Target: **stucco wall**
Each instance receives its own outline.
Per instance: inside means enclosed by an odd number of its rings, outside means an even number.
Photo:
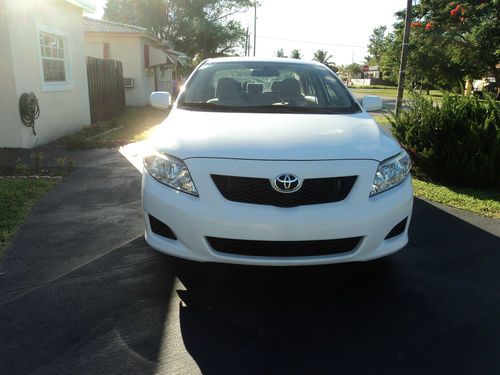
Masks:
[[[17,125],[21,128],[21,140],[6,146],[28,148],[54,140],[64,135],[75,131],[83,125],[90,123],[90,115],[87,77],[84,50],[84,39],[82,23],[82,9],[61,0],[5,0],[8,30],[11,47],[11,58],[16,89],[15,93],[16,101],[22,93],[33,91],[39,99],[40,109],[40,116],[36,123],[37,136],[33,135],[31,129],[24,127],[19,120]],[[49,32],[67,37],[67,45],[69,68],[66,72],[69,81],[62,92],[57,89],[49,92],[43,84],[39,40],[39,31]],[[18,111],[17,106],[11,110],[17,115]]]
[[[152,78],[146,76],[144,67],[143,44],[139,36],[116,35],[97,35],[87,33],[85,36],[85,50],[88,56],[103,58],[103,44],[108,43],[109,58],[115,60],[122,61],[123,73],[125,78],[134,78],[134,88],[125,88],[126,105],[133,106],[141,106],[149,104],[150,87]]]
[[[0,147],[16,147],[21,144],[21,128],[22,124],[19,118],[17,107],[17,102],[13,66],[11,56],[11,47],[7,24],[7,15],[4,2],[0,0],[0,45],[3,51],[0,55]]]

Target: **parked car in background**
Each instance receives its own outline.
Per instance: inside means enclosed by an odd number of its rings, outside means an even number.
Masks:
[[[370,260],[394,253],[406,245],[413,201],[409,156],[394,139],[375,123],[366,110],[382,109],[382,100],[368,95],[359,103],[334,73],[322,64],[288,59],[221,58],[206,60],[192,73],[155,140],[155,151],[144,158],[143,203],[147,242],[157,250],[174,256],[193,260],[260,265],[307,265]],[[152,93],[151,102],[155,107],[169,107],[170,94]]]

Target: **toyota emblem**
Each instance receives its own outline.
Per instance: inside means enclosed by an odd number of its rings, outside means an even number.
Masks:
[[[302,184],[301,180],[294,174],[285,173],[278,176],[272,181],[272,185],[275,190],[281,193],[291,193],[295,192],[299,190]]]

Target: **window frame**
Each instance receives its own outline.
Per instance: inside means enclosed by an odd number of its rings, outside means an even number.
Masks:
[[[36,29],[36,42],[39,60],[40,71],[40,75],[42,86],[42,91],[45,92],[69,91],[74,89],[72,77],[71,50],[71,45],[68,34],[60,30],[42,26],[38,26]],[[41,51],[42,45],[40,41],[42,34],[49,34],[63,40],[63,58],[65,74],[65,81],[46,81],[44,72],[43,63],[45,57],[43,56]]]

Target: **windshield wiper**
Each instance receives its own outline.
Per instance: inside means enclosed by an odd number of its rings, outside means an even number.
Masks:
[[[360,107],[354,106],[346,108],[311,107],[307,107],[289,106],[287,103],[261,106],[230,106],[207,102],[185,102],[183,103],[179,103],[180,108],[187,109],[198,110],[231,112],[264,113],[301,113],[324,114],[345,114],[358,112]]]
[[[231,111],[233,107],[229,106],[225,106],[219,105],[215,103],[205,102],[186,102],[182,103],[178,103],[181,108],[200,110],[218,111],[222,111],[226,110]]]

